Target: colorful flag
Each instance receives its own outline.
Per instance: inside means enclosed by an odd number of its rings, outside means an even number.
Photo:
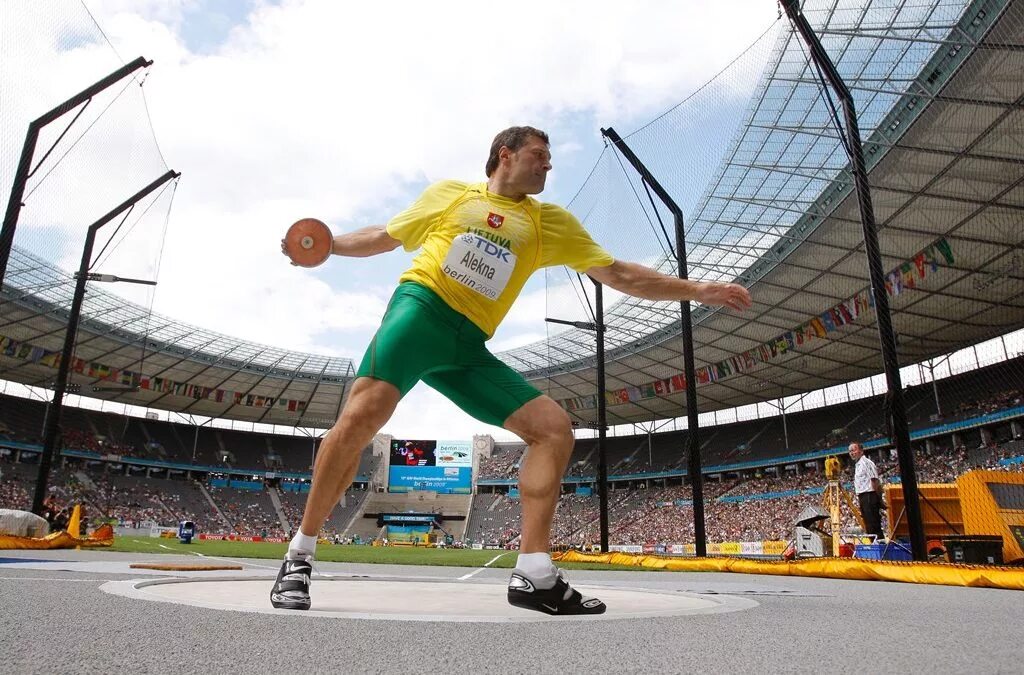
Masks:
[[[935,246],[945,259],[948,265],[954,265],[954,256],[950,245],[946,239],[943,238],[935,243]]]
[[[924,278],[925,274],[925,253],[921,252],[916,255],[914,259],[914,263],[919,277]]]

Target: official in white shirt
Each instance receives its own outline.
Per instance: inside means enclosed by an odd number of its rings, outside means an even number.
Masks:
[[[882,486],[877,468],[873,461],[865,456],[861,444],[854,442],[849,447],[849,456],[856,462],[854,476],[854,488],[857,495],[861,512],[865,525],[866,533],[875,535],[879,538],[883,537],[881,521]]]

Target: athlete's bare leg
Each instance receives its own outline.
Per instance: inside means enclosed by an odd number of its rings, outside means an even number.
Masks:
[[[300,528],[301,532],[308,536],[316,536],[345,491],[351,485],[357,471],[362,451],[390,418],[400,399],[400,392],[393,384],[367,377],[356,378],[340,417],[322,441],[314,465],[312,482]]]
[[[523,405],[505,421],[504,427],[524,440],[529,447],[520,469],[519,485],[522,513],[522,526],[520,546],[520,553],[547,553],[550,548],[550,535],[553,518],[559,495],[561,482],[574,444],[571,423],[567,413],[548,396],[540,396]]]

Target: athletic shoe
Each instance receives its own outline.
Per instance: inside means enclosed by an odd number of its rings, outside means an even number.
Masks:
[[[308,610],[311,604],[309,593],[310,578],[312,573],[312,564],[306,559],[286,559],[283,563],[270,595],[271,603],[274,608],[283,609]]]
[[[570,586],[563,570],[559,570],[553,587],[546,589],[538,588],[533,581],[520,570],[514,569],[508,587],[508,600],[511,605],[526,609],[538,611],[553,615],[603,614],[606,610],[606,605],[597,598],[586,598]]]

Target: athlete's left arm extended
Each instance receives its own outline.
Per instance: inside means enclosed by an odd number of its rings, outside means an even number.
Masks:
[[[650,300],[698,301],[704,304],[725,306],[741,311],[751,307],[752,303],[749,292],[741,285],[730,283],[690,281],[663,274],[648,267],[635,263],[617,260],[609,266],[593,267],[585,272],[596,281],[628,295]]]

